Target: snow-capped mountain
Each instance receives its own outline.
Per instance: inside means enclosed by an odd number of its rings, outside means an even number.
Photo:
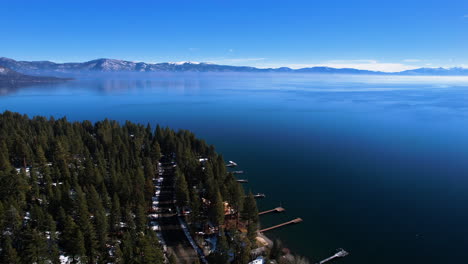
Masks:
[[[0,57],[0,65],[22,73],[35,74],[40,74],[58,72],[62,73],[85,72],[280,72],[303,73],[338,74],[396,75],[468,75],[468,69],[462,68],[421,68],[417,69],[391,73],[363,70],[348,68],[315,67],[298,69],[293,69],[285,67],[264,69],[246,66],[238,66],[220,65],[209,63],[185,61],[178,62],[156,63],[135,62],[129,61],[103,58],[79,63],[56,63],[48,61],[17,61],[12,59]]]

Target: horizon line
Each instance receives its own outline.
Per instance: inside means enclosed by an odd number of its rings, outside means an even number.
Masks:
[[[414,66],[410,68],[401,70],[393,71],[386,71],[377,69],[373,69],[356,67],[349,66],[341,67],[335,67],[331,66],[326,63],[298,64],[289,64],[299,66],[297,67],[286,66],[289,65],[285,63],[285,66],[264,66],[242,65],[238,65],[228,64],[211,61],[193,61],[189,60],[179,61],[175,61],[149,62],[141,60],[132,60],[109,58],[103,57],[89,60],[75,61],[60,62],[51,60],[18,60],[3,56],[0,56],[0,59],[4,59],[11,60],[18,62],[47,62],[59,64],[83,63],[101,60],[107,60],[128,62],[135,63],[141,63],[153,65],[162,64],[173,64],[177,65],[190,64],[200,64],[215,65],[233,67],[246,67],[258,69],[270,69],[274,70],[286,68],[286,69],[297,70],[315,68],[343,69],[366,71],[381,73],[399,73],[411,70],[422,69],[443,69],[447,70],[454,69],[468,69],[468,67],[460,66],[447,66],[445,67],[441,66],[437,67],[421,66]],[[370,62],[369,65],[373,65]]]

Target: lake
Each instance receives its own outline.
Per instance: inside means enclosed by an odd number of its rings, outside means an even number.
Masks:
[[[36,86],[10,90],[0,89],[0,111],[9,110],[33,116],[38,115],[61,117],[65,116],[70,120],[99,120],[105,118],[188,129],[215,146],[227,160],[236,161],[248,180],[247,191],[266,193],[266,198],[258,201],[260,209],[270,209],[281,204],[286,209],[286,213],[261,216],[262,226],[266,227],[299,217],[305,221],[266,234],[281,239],[293,252],[309,257],[312,264],[335,253],[336,248],[344,248],[351,254],[335,263],[465,263],[468,242],[468,77],[422,77],[227,73],[140,73],[127,74],[79,75],[76,80],[60,84]]]

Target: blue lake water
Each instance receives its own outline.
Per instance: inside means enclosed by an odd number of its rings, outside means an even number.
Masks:
[[[249,182],[247,190],[265,193],[268,197],[258,202],[261,209],[270,209],[280,204],[288,210],[283,214],[274,214],[260,217],[265,227],[301,216],[304,222],[268,233],[273,237],[279,237],[295,252],[310,258],[312,263],[333,254],[336,248],[342,247],[351,253],[336,263],[466,263],[465,253],[468,245],[468,77],[403,77],[277,74],[215,74],[211,73],[143,74],[111,74],[104,77],[78,76],[77,80],[62,84],[37,86],[12,90],[0,89],[0,110],[11,110],[29,115],[66,116],[70,120],[99,120],[105,118],[155,124],[192,130],[200,137],[215,145],[227,160],[237,161]]]

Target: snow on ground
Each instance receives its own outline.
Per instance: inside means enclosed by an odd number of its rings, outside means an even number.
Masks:
[[[72,261],[72,259],[67,256],[61,255],[60,256],[60,263],[63,264],[70,264]]]

